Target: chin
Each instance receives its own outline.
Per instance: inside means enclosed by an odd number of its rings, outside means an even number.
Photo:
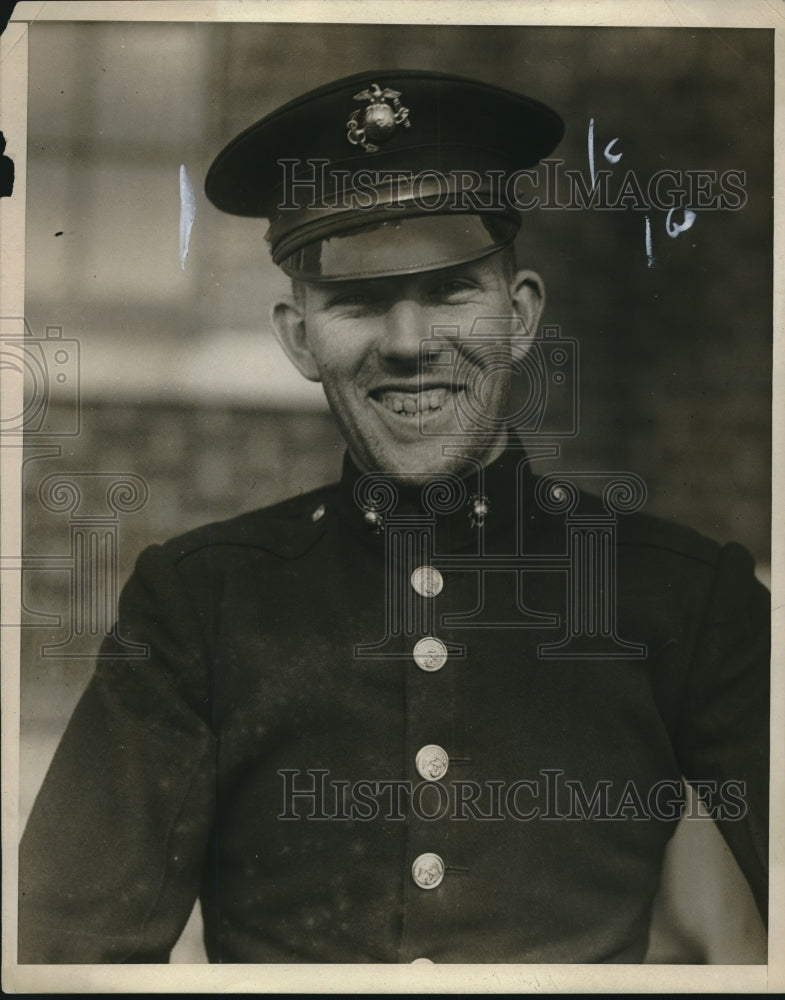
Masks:
[[[392,478],[402,486],[411,486],[422,485],[425,480],[437,479],[441,476],[454,475],[461,477],[468,475],[478,467],[486,465],[501,453],[503,446],[497,446],[492,448],[480,446],[475,442],[465,443],[456,440],[435,442],[426,448],[408,448],[402,453],[394,455],[387,454],[377,463],[377,469]],[[460,449],[460,454],[444,454],[442,448]]]

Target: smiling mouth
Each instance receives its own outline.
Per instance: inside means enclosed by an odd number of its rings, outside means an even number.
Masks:
[[[410,418],[418,415],[438,412],[442,410],[447,402],[461,387],[440,387],[427,388],[417,391],[405,391],[396,389],[380,390],[371,393],[372,398],[389,411],[404,418]]]

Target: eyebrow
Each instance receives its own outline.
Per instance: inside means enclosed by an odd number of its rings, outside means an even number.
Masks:
[[[344,282],[333,285],[323,287],[324,304],[328,304],[336,298],[354,294],[374,294],[380,291],[380,284],[379,280],[364,279],[352,281]]]

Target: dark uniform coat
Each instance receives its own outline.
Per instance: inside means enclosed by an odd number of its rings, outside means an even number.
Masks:
[[[570,556],[572,514],[541,509],[528,465],[516,481],[517,453],[506,453],[479,484],[490,509],[483,524],[471,524],[465,506],[418,521],[411,503],[413,532],[395,534],[392,515],[377,533],[355,501],[356,472],[347,461],[342,483],[146,549],[120,599],[118,635],[149,646],[148,659],[102,659],[69,725],[28,823],[21,852],[20,962],[164,962],[200,896],[208,957],[221,962],[407,962],[421,956],[440,962],[641,962],[665,849],[679,815],[681,777],[704,783],[704,797],[765,913],[768,761],[768,592],[755,580],[751,557],[735,543],[722,547],[691,532],[637,513],[619,516],[611,549],[599,547],[592,568]],[[425,563],[441,569],[442,590],[418,594],[410,581],[425,552]],[[436,746],[449,760],[438,782],[417,772],[420,750]],[[600,502],[584,494],[577,512],[602,528],[608,514]],[[602,600],[602,621],[575,609],[592,587]],[[446,659],[429,647],[415,659],[415,646],[425,636],[443,643]]]

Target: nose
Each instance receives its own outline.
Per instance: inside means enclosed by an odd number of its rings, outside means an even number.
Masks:
[[[414,299],[406,298],[394,301],[386,313],[384,327],[379,347],[381,355],[389,360],[416,366],[419,360],[421,342],[429,337],[428,319],[424,307]]]

